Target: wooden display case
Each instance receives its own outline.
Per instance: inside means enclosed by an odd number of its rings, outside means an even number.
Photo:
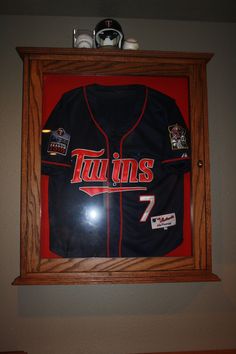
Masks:
[[[24,69],[23,98],[22,146],[21,223],[21,251],[20,276],[16,278],[13,284],[17,285],[30,284],[82,284],[127,283],[184,282],[207,281],[215,281],[220,279],[212,272],[210,189],[210,181],[208,136],[206,65],[213,55],[209,53],[193,53],[117,50],[53,48],[16,48],[23,61]],[[161,256],[127,256],[120,254],[113,256],[109,253],[104,256],[63,256],[55,254],[50,248],[50,227],[48,217],[48,177],[41,175],[41,154],[42,132],[44,125],[57,103],[66,92],[92,84],[109,86],[124,85],[141,85],[158,91],[174,100],[182,113],[190,132],[191,148],[191,171],[186,173],[184,177],[184,219],[183,224],[184,232],[183,241],[172,250]],[[54,208],[60,208],[59,204]]]

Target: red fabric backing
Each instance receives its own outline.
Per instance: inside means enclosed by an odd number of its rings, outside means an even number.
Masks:
[[[162,76],[158,77],[136,76],[85,76],[48,74],[43,76],[43,96],[42,119],[42,126],[44,125],[54,107],[64,93],[78,87],[95,83],[105,85],[116,85],[139,84],[143,84],[160,91],[169,96],[174,98],[186,122],[189,127],[189,102],[188,77],[168,77]],[[181,245],[166,256],[192,256],[191,218],[190,214],[191,198],[191,190],[190,173],[187,173],[184,178],[184,235],[184,239]],[[42,176],[41,181],[41,258],[57,258],[58,256],[49,251],[49,229],[48,206],[48,176]]]

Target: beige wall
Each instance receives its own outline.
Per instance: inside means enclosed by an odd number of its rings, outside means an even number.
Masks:
[[[236,347],[236,263],[235,168],[236,160],[234,151],[235,145],[236,119],[235,109],[236,97],[236,43],[235,39],[236,24],[134,20],[120,19],[126,37],[135,36],[139,41],[142,49],[215,52],[215,56],[208,65],[209,115],[212,186],[213,262],[213,270],[223,279],[219,283],[194,283],[135,285],[73,286],[36,286],[14,287],[10,283],[19,273],[19,219],[20,175],[21,103],[22,87],[22,63],[15,50],[15,46],[46,46],[71,47],[72,39],[72,27],[77,26],[93,28],[99,19],[94,18],[88,19],[57,17],[1,17],[0,19],[0,45],[1,49],[0,82],[0,139],[1,145],[0,162],[1,166],[0,231],[0,350],[24,349],[31,354],[120,354],[136,352],[228,348]]]

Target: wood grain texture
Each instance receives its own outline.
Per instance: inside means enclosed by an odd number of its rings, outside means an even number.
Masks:
[[[137,58],[142,58],[145,60],[153,59],[156,60],[160,59],[161,62],[171,61],[172,62],[193,64],[200,63],[206,63],[212,58],[213,54],[205,52],[204,53],[194,52],[156,51],[148,50],[150,51],[142,50],[135,51],[133,50],[122,50],[106,49],[104,48],[96,49],[56,48],[50,47],[17,47],[16,49],[22,59],[27,55],[31,58],[42,60],[50,59],[48,60],[57,59],[64,61],[78,60],[80,57],[83,61],[90,60],[105,60],[112,57],[116,60],[129,61],[133,61]]]
[[[190,281],[211,281],[220,280],[217,276],[211,273],[211,231],[210,208],[210,186],[208,140],[207,107],[206,64],[213,55],[209,53],[187,53],[144,51],[137,51],[55,48],[17,48],[18,52],[24,61],[24,65],[22,157],[21,231],[21,269],[20,276],[13,283],[17,285],[28,284],[68,284],[135,283]],[[188,78],[190,98],[190,121],[192,148],[191,198],[193,245],[193,257],[114,258],[58,259],[40,259],[40,166],[41,162],[40,145],[42,110],[42,82],[43,74],[57,74],[90,75],[101,75],[166,76],[183,76]],[[202,168],[198,164],[199,160],[203,162]]]
[[[27,184],[28,179],[27,172],[28,170],[27,159],[24,157],[27,156],[28,150],[28,134],[24,132],[28,132],[28,112],[29,104],[28,106],[29,94],[29,60],[27,54],[24,58],[24,68],[23,91],[23,100],[22,107],[23,105],[22,118],[22,126],[21,149],[21,216],[20,214],[21,222],[20,228],[21,234],[21,241],[20,264],[20,270],[21,274],[25,273],[27,269],[27,259],[25,249],[28,242],[28,233],[27,214],[26,212],[28,208],[28,197],[27,199],[28,182]]]
[[[170,270],[174,269],[176,270],[193,269],[194,265],[194,261],[192,257],[172,257],[146,258],[125,258],[97,258],[65,259],[45,259],[41,260],[40,272],[87,272],[89,271],[96,272],[113,271],[111,272],[132,271],[141,271],[145,270],[149,271],[160,270]]]
[[[205,175],[207,167],[205,163],[204,152],[204,115],[203,104],[204,106],[202,91],[202,84],[203,84],[201,72],[201,65],[194,66],[191,78],[190,100],[191,128],[192,156],[192,193],[193,233],[194,245],[195,265],[196,269],[206,269],[206,232],[205,228],[206,224],[205,201]],[[202,167],[199,167],[198,162],[202,161]]]
[[[14,280],[13,285],[49,285],[53,284],[58,285],[95,284],[136,284],[155,283],[162,282],[160,283],[181,282],[200,282],[219,281],[218,276],[210,272],[202,271],[162,271],[124,272],[89,272],[67,273],[29,273],[18,277]]]
[[[27,211],[26,213],[27,217],[28,233],[27,258],[27,271],[31,272],[39,270],[40,238],[40,183],[41,163],[40,159],[41,151],[40,145],[41,127],[42,97],[42,89],[41,64],[37,61],[31,61],[30,66],[29,96],[29,103],[28,130],[27,135],[28,135],[27,164]]]

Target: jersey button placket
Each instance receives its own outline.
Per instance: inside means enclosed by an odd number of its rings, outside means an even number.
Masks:
[[[120,184],[117,178],[119,173],[116,168],[117,165],[115,161],[119,158],[119,151],[118,149],[119,145],[119,141],[117,141],[117,136],[115,132],[113,132],[110,137],[110,151],[109,172],[110,170],[109,177],[109,184],[110,192],[108,196],[109,200],[109,207],[110,229],[110,257],[118,257],[119,253],[118,248],[119,250],[120,221],[119,198],[120,192],[113,192],[112,189],[120,187]]]

